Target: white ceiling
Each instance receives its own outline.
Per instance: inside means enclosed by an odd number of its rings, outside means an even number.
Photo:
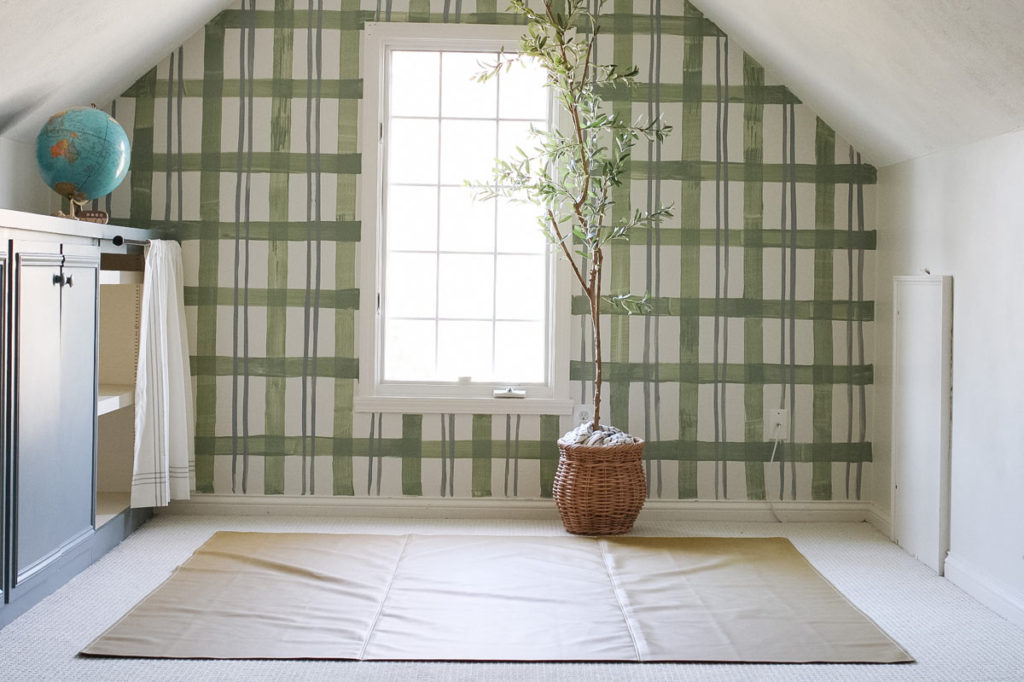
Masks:
[[[232,0],[0,0],[0,135],[31,142],[49,115],[68,106],[95,103],[102,105],[123,91],[224,8]]]
[[[1024,0],[694,0],[701,10],[878,166],[888,165],[1024,127]],[[233,0],[108,0],[72,1],[0,0],[0,134],[31,142],[46,116],[69,105],[106,101],[117,95]]]
[[[873,163],[884,166],[1024,128],[1024,0],[692,0],[707,16],[748,51]]]

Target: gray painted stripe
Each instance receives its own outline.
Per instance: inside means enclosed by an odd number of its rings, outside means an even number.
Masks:
[[[859,389],[859,404],[860,416],[858,442],[864,442],[866,438],[866,387],[862,386]],[[857,299],[859,303],[864,300],[864,249],[858,249],[857,276]],[[864,190],[862,181],[857,182],[857,223],[859,232],[864,232]],[[858,345],[858,362],[863,366],[865,361],[863,320],[858,320],[857,327]],[[856,475],[856,499],[861,500],[863,463],[858,461]],[[861,155],[858,151],[856,157],[857,163],[861,164]]]
[[[440,494],[442,498],[447,496],[447,466],[446,445],[447,447],[446,433],[445,414],[440,414],[440,422],[441,430],[440,445],[441,453],[440,457],[441,461],[441,475]]]
[[[448,478],[449,490],[449,496],[454,498],[454,487],[455,459],[456,455],[455,450],[456,443],[455,420],[455,414],[449,414],[449,474]]]
[[[847,423],[846,442],[852,442],[853,436],[854,404],[854,388],[852,383],[847,383]],[[848,366],[853,367],[853,327],[852,310],[848,310],[846,322],[846,358]],[[848,300],[852,303],[854,296],[854,257],[852,245],[847,248],[847,282],[848,286],[847,293]],[[848,184],[847,217],[847,230],[852,236],[853,226],[854,186],[852,182]],[[852,468],[852,463],[847,461],[845,469],[845,498],[850,499],[850,487]],[[854,161],[854,150],[851,144],[849,148],[849,158],[851,165]]]
[[[506,414],[505,444],[504,494],[507,498],[509,494],[509,485],[511,450],[511,414]]]
[[[376,475],[376,493],[379,497],[381,493],[382,473],[382,465],[383,457],[378,455],[376,464],[377,468]],[[382,425],[383,413],[378,413],[377,430],[378,446],[383,446],[383,429]]]
[[[244,200],[245,210],[244,227],[244,247],[245,257],[243,282],[244,286],[243,301],[243,404],[242,408],[243,446],[243,494],[247,490],[249,463],[249,387],[250,379],[249,356],[249,301],[250,263],[250,230],[251,186],[254,130],[253,119],[254,101],[253,86],[255,67],[255,40],[256,0],[250,0],[247,51],[246,55],[248,79],[247,87],[246,138],[246,167]]]
[[[373,473],[375,439],[375,423],[376,413],[370,413],[370,425],[368,443],[367,487],[367,496],[372,494]]]
[[[172,146],[173,142],[172,137],[173,126],[172,128],[176,54],[171,51],[170,56],[166,100],[166,119],[165,123],[166,133],[166,150],[167,154],[165,162],[165,202],[164,215],[165,221],[170,221],[172,186],[173,164]]]
[[[796,362],[795,355],[796,327],[796,276],[797,272],[796,253],[797,209],[796,190],[797,184],[796,169],[795,146],[796,129],[795,124],[795,104],[788,104],[790,110],[789,121],[790,131],[789,140],[790,150],[789,157],[791,172],[789,187],[790,193],[790,216],[792,236],[790,243],[790,300],[789,335],[790,339],[789,354],[790,376],[790,391],[789,432],[791,441],[795,438],[796,386]],[[792,499],[796,500],[796,460],[790,460],[791,473],[790,482]]]
[[[183,72],[184,46],[179,46],[178,51],[176,108],[177,159],[176,163],[177,177],[177,220],[179,229],[183,218],[183,119],[182,108],[184,96],[184,76]]]
[[[729,252],[729,194],[728,117],[729,105],[724,93],[729,92],[729,45],[728,36],[723,36],[723,65],[724,81],[722,105],[722,132],[721,142],[723,165],[723,188],[722,205],[724,250],[723,259],[723,298],[729,300],[729,271],[730,267]],[[727,392],[728,384],[723,377],[720,394],[722,429],[722,497],[728,499],[728,469],[726,465],[724,441],[728,439],[727,420]],[[729,342],[729,318],[725,317],[722,339],[722,363],[727,366],[729,362],[728,354]]]
[[[722,265],[721,237],[722,225],[722,140],[723,136],[722,119],[722,70],[721,37],[717,35],[715,39],[716,53],[716,151],[715,184],[715,290],[713,325],[713,404],[714,438],[716,445],[716,457],[714,471],[715,500],[719,498],[721,483],[722,456],[721,447],[721,408],[720,395],[721,387],[719,379],[721,273]]]
[[[323,47],[323,0],[318,0],[317,7],[316,59],[315,116],[316,141],[314,154],[315,206],[314,239],[316,247],[314,280],[315,284],[313,301],[312,350],[312,369],[313,381],[311,401],[311,450],[310,493],[315,492],[315,461],[316,453],[317,377],[320,299],[322,270],[322,232],[321,131],[321,122]]]
[[[780,230],[781,241],[780,250],[780,299],[779,319],[780,331],[780,354],[779,363],[780,367],[785,367],[786,334],[785,315],[785,302],[787,298],[787,232],[785,228],[787,221],[787,208],[788,194],[786,190],[787,178],[783,172],[781,184],[781,207]],[[784,168],[788,155],[788,107],[782,106],[782,164]],[[785,470],[784,463],[786,451],[786,445],[780,442],[778,462],[780,475],[779,492],[779,500],[783,499],[785,486]],[[780,386],[780,397],[778,407],[783,410],[786,406],[787,386],[784,380]]]
[[[661,441],[660,348],[660,330],[661,316],[655,316],[654,327],[654,399],[655,441]],[[654,78],[655,92],[655,118],[661,120],[661,76],[662,54],[661,0],[656,0],[655,13],[655,38],[656,54]],[[654,295],[657,300],[661,294],[661,220],[652,225],[655,236],[655,268]],[[662,143],[655,145],[655,190],[654,204],[656,208],[661,208],[661,180],[660,173],[662,158]],[[656,463],[656,496],[661,498],[663,489],[662,460],[658,459]]]
[[[516,417],[515,438],[514,453],[514,465],[513,488],[513,495],[518,497],[519,465],[519,450],[520,436],[521,414],[517,414]]]
[[[644,412],[644,426],[643,439],[651,441],[651,380],[649,375],[651,367],[651,335],[652,315],[644,315],[644,337],[642,361],[646,372],[642,387]],[[654,157],[655,141],[648,138],[647,145],[646,212],[650,213],[653,209]],[[645,247],[645,292],[649,294],[653,288],[653,259],[654,235],[653,230],[647,230]],[[648,64],[648,79],[654,81],[655,57],[654,0],[650,1],[650,46]],[[651,497],[652,477],[652,463],[650,457],[645,457],[646,491],[647,496]],[[655,88],[647,88],[647,117],[650,122],[654,116],[654,104]]]
[[[239,383],[241,376],[239,369],[239,298],[240,284],[239,280],[240,256],[241,218],[242,213],[241,204],[243,181],[243,158],[245,139],[245,84],[247,80],[246,71],[246,50],[247,32],[243,30],[240,34],[239,43],[239,80],[240,84],[238,114],[238,125],[235,198],[234,205],[235,222],[233,276],[232,369],[233,367],[231,408],[232,412],[232,461],[231,472],[233,493],[237,492],[239,404]],[[242,9],[246,8],[243,0]]]

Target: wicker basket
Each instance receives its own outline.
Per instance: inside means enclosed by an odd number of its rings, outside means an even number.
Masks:
[[[629,532],[646,498],[646,482],[642,458],[645,441],[614,446],[586,446],[559,442],[560,458],[553,485],[553,495],[565,529],[570,533],[582,535],[615,535]]]

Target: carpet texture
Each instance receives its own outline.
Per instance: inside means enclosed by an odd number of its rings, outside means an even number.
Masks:
[[[594,538],[217,532],[159,587],[83,650],[86,655],[167,658],[419,660],[599,661],[863,662],[890,663],[913,659],[820,576],[786,538]]]

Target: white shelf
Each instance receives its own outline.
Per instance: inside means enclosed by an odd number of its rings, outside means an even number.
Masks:
[[[133,404],[135,391],[135,387],[131,385],[100,384],[97,407],[97,415],[103,415]]]
[[[144,273],[141,271],[101,270],[100,269],[99,278],[100,285],[119,284],[142,284],[144,281]]]

